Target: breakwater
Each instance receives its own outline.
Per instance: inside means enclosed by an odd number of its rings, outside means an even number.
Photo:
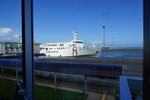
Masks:
[[[111,50],[143,50],[143,48],[108,48]]]

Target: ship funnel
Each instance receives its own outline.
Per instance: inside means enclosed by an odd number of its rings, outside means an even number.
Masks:
[[[77,39],[78,32],[74,32],[73,30],[74,40],[78,40]]]

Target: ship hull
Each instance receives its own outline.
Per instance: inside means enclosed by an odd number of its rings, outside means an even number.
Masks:
[[[95,56],[99,54],[101,50],[101,48],[99,47],[87,47],[87,48],[74,50],[72,49],[59,50],[55,50],[43,51],[39,52],[41,53],[45,53],[47,57],[48,56],[57,57],[64,56],[62,57],[67,56]]]

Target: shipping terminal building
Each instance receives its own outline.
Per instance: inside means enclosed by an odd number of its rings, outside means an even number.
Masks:
[[[4,56],[9,55],[14,55],[22,53],[22,43],[20,42],[0,42],[0,55],[6,55]],[[34,53],[39,53],[40,47],[40,43],[34,43]]]

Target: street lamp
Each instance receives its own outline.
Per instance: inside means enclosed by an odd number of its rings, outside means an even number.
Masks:
[[[102,26],[103,30],[103,47],[105,47],[105,26]]]
[[[22,37],[23,36],[19,35],[19,40],[20,44],[22,41]]]
[[[114,35],[113,37],[113,49],[114,47]]]

